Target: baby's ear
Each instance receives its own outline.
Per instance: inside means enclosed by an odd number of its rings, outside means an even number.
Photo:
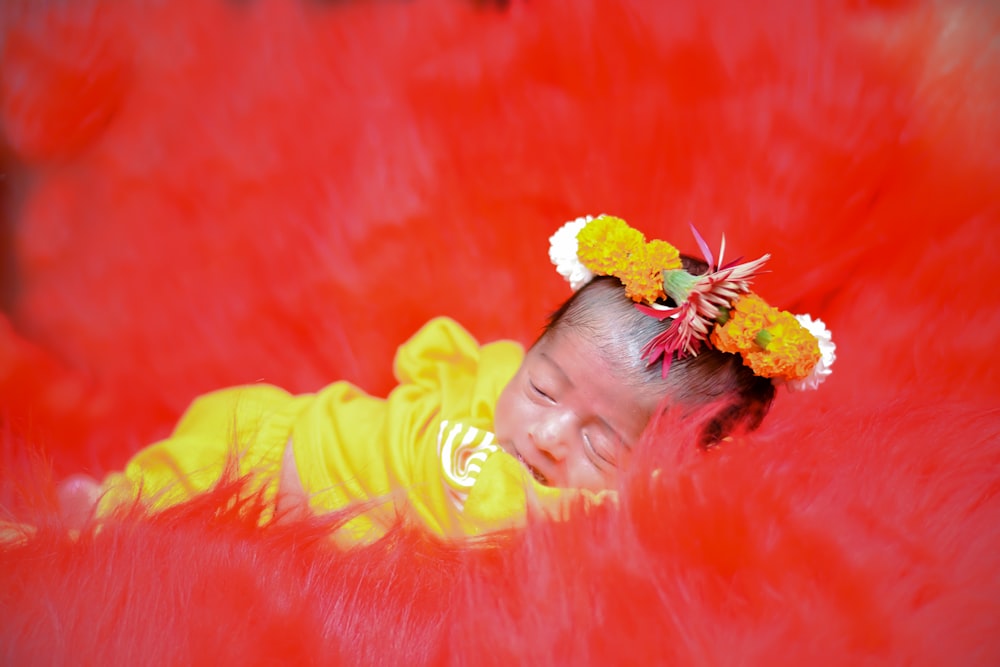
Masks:
[[[757,404],[737,403],[730,403],[714,408],[716,412],[707,418],[700,434],[699,444],[702,449],[707,450],[729,442],[754,430],[759,426],[763,418],[760,408]]]

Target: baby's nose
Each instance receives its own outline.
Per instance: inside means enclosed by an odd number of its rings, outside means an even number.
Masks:
[[[553,416],[540,424],[535,428],[532,434],[535,443],[539,450],[546,454],[555,461],[563,461],[569,453],[572,441],[574,429],[573,425],[574,419],[572,413],[562,413]]]

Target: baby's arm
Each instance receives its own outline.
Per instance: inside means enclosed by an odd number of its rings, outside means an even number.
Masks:
[[[94,514],[102,492],[100,483],[94,478],[85,474],[75,474],[62,481],[57,487],[56,493],[59,512],[70,529],[80,530]],[[279,516],[299,517],[309,511],[307,495],[302,485],[292,450],[292,441],[290,437],[283,453],[276,506]]]
[[[283,452],[276,505],[277,517],[280,521],[283,517],[300,518],[308,515],[310,511],[307,494],[302,483],[295,460],[292,439],[289,438]]]
[[[212,392],[195,399],[170,436],[137,452],[121,471],[112,472],[99,482],[85,475],[74,475],[57,486],[57,496],[61,513],[71,525],[81,526],[92,513],[104,515],[121,506],[130,506],[138,500],[151,509],[158,510],[183,502],[214,487],[222,479],[229,480],[233,474],[249,478],[249,492],[262,488],[270,494],[279,486],[281,460],[291,428],[291,422],[305,398],[294,397],[279,388],[262,383]]]

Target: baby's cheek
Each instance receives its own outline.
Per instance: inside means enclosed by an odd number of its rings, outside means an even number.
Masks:
[[[520,377],[516,376],[501,393],[497,403],[495,418],[506,430],[524,430],[524,424],[535,417],[535,407],[525,395],[523,387],[519,381]]]
[[[573,467],[569,472],[568,479],[568,486],[572,487],[596,492],[616,488],[615,474],[598,470],[586,460],[578,460],[574,462]]]
[[[517,407],[513,400],[510,389],[510,384],[501,394],[497,402],[494,417],[494,432],[499,440],[507,440],[511,437],[513,428],[516,428],[517,422],[524,417],[518,414]]]

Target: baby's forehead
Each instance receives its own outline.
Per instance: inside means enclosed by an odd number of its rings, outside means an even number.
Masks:
[[[543,335],[532,349],[540,361],[562,367],[566,372],[580,372],[583,377],[589,379],[597,392],[611,394],[619,398],[637,400],[644,404],[656,404],[667,394],[668,386],[656,369],[651,369],[641,357],[641,345],[613,332],[597,331],[590,327],[578,326],[552,329]]]
[[[549,329],[535,345],[542,351],[572,349],[579,352],[592,362],[602,363],[621,381],[626,383],[645,384],[645,369],[647,365],[642,359],[642,342],[629,339],[619,328],[611,326],[597,326],[589,324],[565,324]]]

